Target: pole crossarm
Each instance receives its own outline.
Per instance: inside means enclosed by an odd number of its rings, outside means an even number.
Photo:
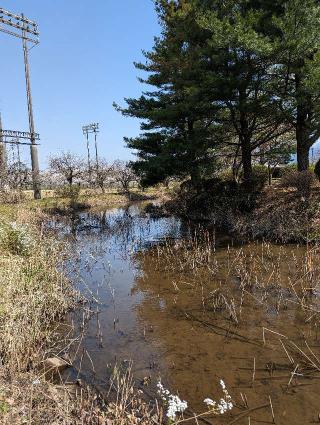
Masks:
[[[30,139],[29,140],[32,138],[35,140],[40,140],[40,136],[38,133],[34,133],[32,134],[29,132],[18,131],[8,130],[0,130],[0,140],[2,137],[5,138],[26,139]]]
[[[36,22],[33,21],[27,18],[22,15],[18,15],[10,12],[0,7],[0,31],[4,32],[11,35],[21,38],[33,43],[38,44],[39,42],[38,38],[39,36],[38,28]],[[14,31],[15,29],[20,31]]]
[[[15,20],[26,24],[31,26],[36,29],[37,27],[37,26],[36,22],[29,19],[21,15],[15,14],[4,9],[5,8],[0,7],[0,15],[5,15],[9,17],[10,18],[15,19]]]
[[[38,146],[41,144],[35,143],[36,144],[32,144],[29,142],[21,142],[20,140],[18,141],[14,139],[12,140],[4,140],[0,143],[2,143],[10,145],[20,145],[31,146],[36,145],[34,146]]]
[[[92,123],[88,125],[82,127],[83,133],[85,135],[91,133],[98,133],[99,131],[99,123]]]
[[[39,40],[38,39],[36,40],[29,37],[24,36],[23,38],[21,34],[14,33],[16,32],[12,31],[11,31],[7,29],[6,29],[0,25],[0,31],[9,35],[14,36],[18,38],[25,39],[25,40],[30,42],[34,44],[35,45],[39,44]]]

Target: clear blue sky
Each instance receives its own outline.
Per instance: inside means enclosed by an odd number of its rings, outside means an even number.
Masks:
[[[36,129],[41,134],[40,161],[44,168],[48,155],[63,150],[68,150],[82,154],[86,152],[81,128],[83,124],[100,121],[101,129],[99,140],[101,154],[109,160],[118,158],[131,159],[131,152],[123,145],[123,136],[136,136],[139,132],[139,121],[132,119],[124,118],[112,108],[112,102],[122,103],[124,97],[139,96],[143,86],[136,80],[139,73],[133,66],[134,61],[143,60],[142,49],[149,50],[152,46],[154,37],[160,31],[152,0],[98,0],[94,1],[74,0],[1,0],[1,7],[18,14],[23,13],[29,18],[38,22],[40,33],[40,45],[32,49],[30,53],[31,79]],[[28,130],[22,46],[20,40],[0,32],[0,53],[1,57],[0,82],[0,104],[4,129]],[[28,159],[28,148],[23,148],[23,157]]]

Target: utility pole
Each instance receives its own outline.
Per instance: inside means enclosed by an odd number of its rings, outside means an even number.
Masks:
[[[97,143],[97,133],[99,133],[99,123],[93,123],[82,127],[83,133],[86,137],[87,150],[88,154],[88,168],[90,185],[92,182],[92,172],[90,156],[89,134],[93,133],[94,135],[95,150],[96,162],[96,172],[98,175],[99,167],[98,144]]]
[[[7,158],[6,147],[2,133],[3,128],[2,125],[2,117],[0,112],[0,188],[4,187],[4,182],[7,171]]]
[[[27,98],[29,124],[30,156],[31,154],[32,173],[34,197],[36,200],[41,198],[40,176],[38,154],[36,139],[37,141],[40,137],[35,131],[30,79],[30,72],[28,54],[28,41],[35,45],[39,44],[38,36],[39,36],[37,25],[35,22],[25,18],[23,14],[19,15],[9,12],[0,7],[0,31],[18,38],[22,39],[23,47],[24,59],[25,75]],[[4,131],[0,132],[3,134]]]
[[[88,164],[89,181],[90,187],[92,183],[92,174],[91,165],[90,152],[89,135],[90,134],[86,133],[86,140],[87,148]]]
[[[95,145],[96,161],[96,168],[98,172],[99,169],[99,159],[98,155],[97,138],[97,130],[95,127],[94,132]]]
[[[30,78],[30,73],[28,55],[28,49],[26,36],[27,26],[23,14],[21,15],[23,24],[22,35],[24,57],[25,73],[26,86],[27,96],[28,109],[29,127],[29,131],[31,135],[31,142],[30,149],[32,169],[32,176],[34,196],[35,199],[41,199],[40,176],[39,164],[38,155],[38,151],[37,146],[35,142],[35,136],[34,121],[32,100]]]

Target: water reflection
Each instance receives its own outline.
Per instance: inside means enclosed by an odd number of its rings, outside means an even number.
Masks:
[[[139,214],[140,206],[132,206],[128,208],[113,209],[106,212],[93,214],[82,213],[65,226],[61,223],[55,223],[55,229],[63,228],[64,237],[69,238],[70,250],[75,254],[67,263],[68,272],[75,284],[88,298],[93,300],[90,310],[99,312],[99,325],[95,316],[88,324],[88,328],[79,353],[84,349],[88,351],[94,362],[97,376],[102,379],[108,376],[109,371],[108,366],[118,361],[134,360],[134,368],[141,380],[150,373],[150,366],[154,365],[157,354],[146,346],[145,335],[151,329],[144,329],[136,315],[135,307],[143,300],[143,294],[134,289],[134,282],[143,272],[134,255],[137,251],[144,250],[166,238],[177,238],[187,232],[187,228],[178,220],[173,218],[165,218],[157,220]],[[90,375],[91,367],[85,358],[82,367]],[[75,321],[81,322],[83,317],[77,317]],[[102,332],[98,338],[98,327]]]
[[[235,324],[225,312],[209,308],[207,299],[218,289],[227,288],[229,299],[242,300],[237,273],[230,273],[230,261],[238,255],[238,247],[227,249],[228,241],[224,238],[214,254],[220,271],[215,274],[178,273],[180,256],[172,257],[171,267],[167,269],[160,266],[161,262],[152,248],[168,239],[175,240],[190,236],[192,228],[174,217],[151,219],[142,213],[139,205],[91,214],[83,213],[72,218],[68,223],[64,221],[53,224],[69,241],[71,250],[76,255],[66,265],[74,282],[85,295],[92,300],[90,306],[91,318],[86,325],[86,332],[77,351],[76,365],[86,377],[101,383],[108,377],[113,364],[133,360],[135,378],[141,383],[150,377],[151,381],[148,391],[152,394],[157,378],[161,376],[165,386],[180,394],[182,398],[188,400],[193,409],[200,411],[204,409],[202,401],[206,396],[217,400],[220,396],[219,381],[222,377],[238,403],[242,403],[240,393],[245,394],[250,406],[262,405],[273,394],[278,424],[304,423],[306,406],[312,412],[317,412],[317,393],[320,389],[316,379],[308,391],[295,386],[293,390],[282,390],[290,377],[286,355],[283,350],[278,350],[279,336],[269,335],[268,344],[264,345],[262,339],[262,327],[273,329],[300,344],[308,334],[317,343],[311,321],[306,323],[305,317],[293,303],[277,308],[278,299],[269,304],[260,303],[261,295],[253,291],[236,306],[238,315],[241,307],[241,321]],[[290,247],[284,248],[274,247],[272,263],[282,248],[291,252],[287,262],[272,266],[275,270],[272,278],[276,283],[281,273],[288,278],[292,275],[305,249]],[[270,412],[258,411],[254,417],[265,423],[270,423]],[[242,248],[249,253],[262,249],[260,244]],[[80,330],[83,320],[82,313],[72,318]],[[259,266],[259,273],[263,275],[267,262]],[[214,424],[224,424],[225,419],[215,418]],[[277,370],[276,375],[284,378],[274,378],[269,368]],[[253,382],[253,364],[256,364]]]

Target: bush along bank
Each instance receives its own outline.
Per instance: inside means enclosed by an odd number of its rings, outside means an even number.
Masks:
[[[299,173],[293,170],[289,170],[281,178],[273,182],[271,186],[267,185],[267,177],[260,176],[254,184],[251,191],[241,183],[237,183],[231,180],[220,178],[208,180],[195,187],[189,181],[182,184],[180,188],[173,196],[171,200],[164,205],[165,210],[173,214],[178,214],[184,219],[215,226],[215,228],[242,240],[262,239],[280,243],[289,243],[294,242],[303,243],[320,241],[320,186],[313,173],[309,172]]]

